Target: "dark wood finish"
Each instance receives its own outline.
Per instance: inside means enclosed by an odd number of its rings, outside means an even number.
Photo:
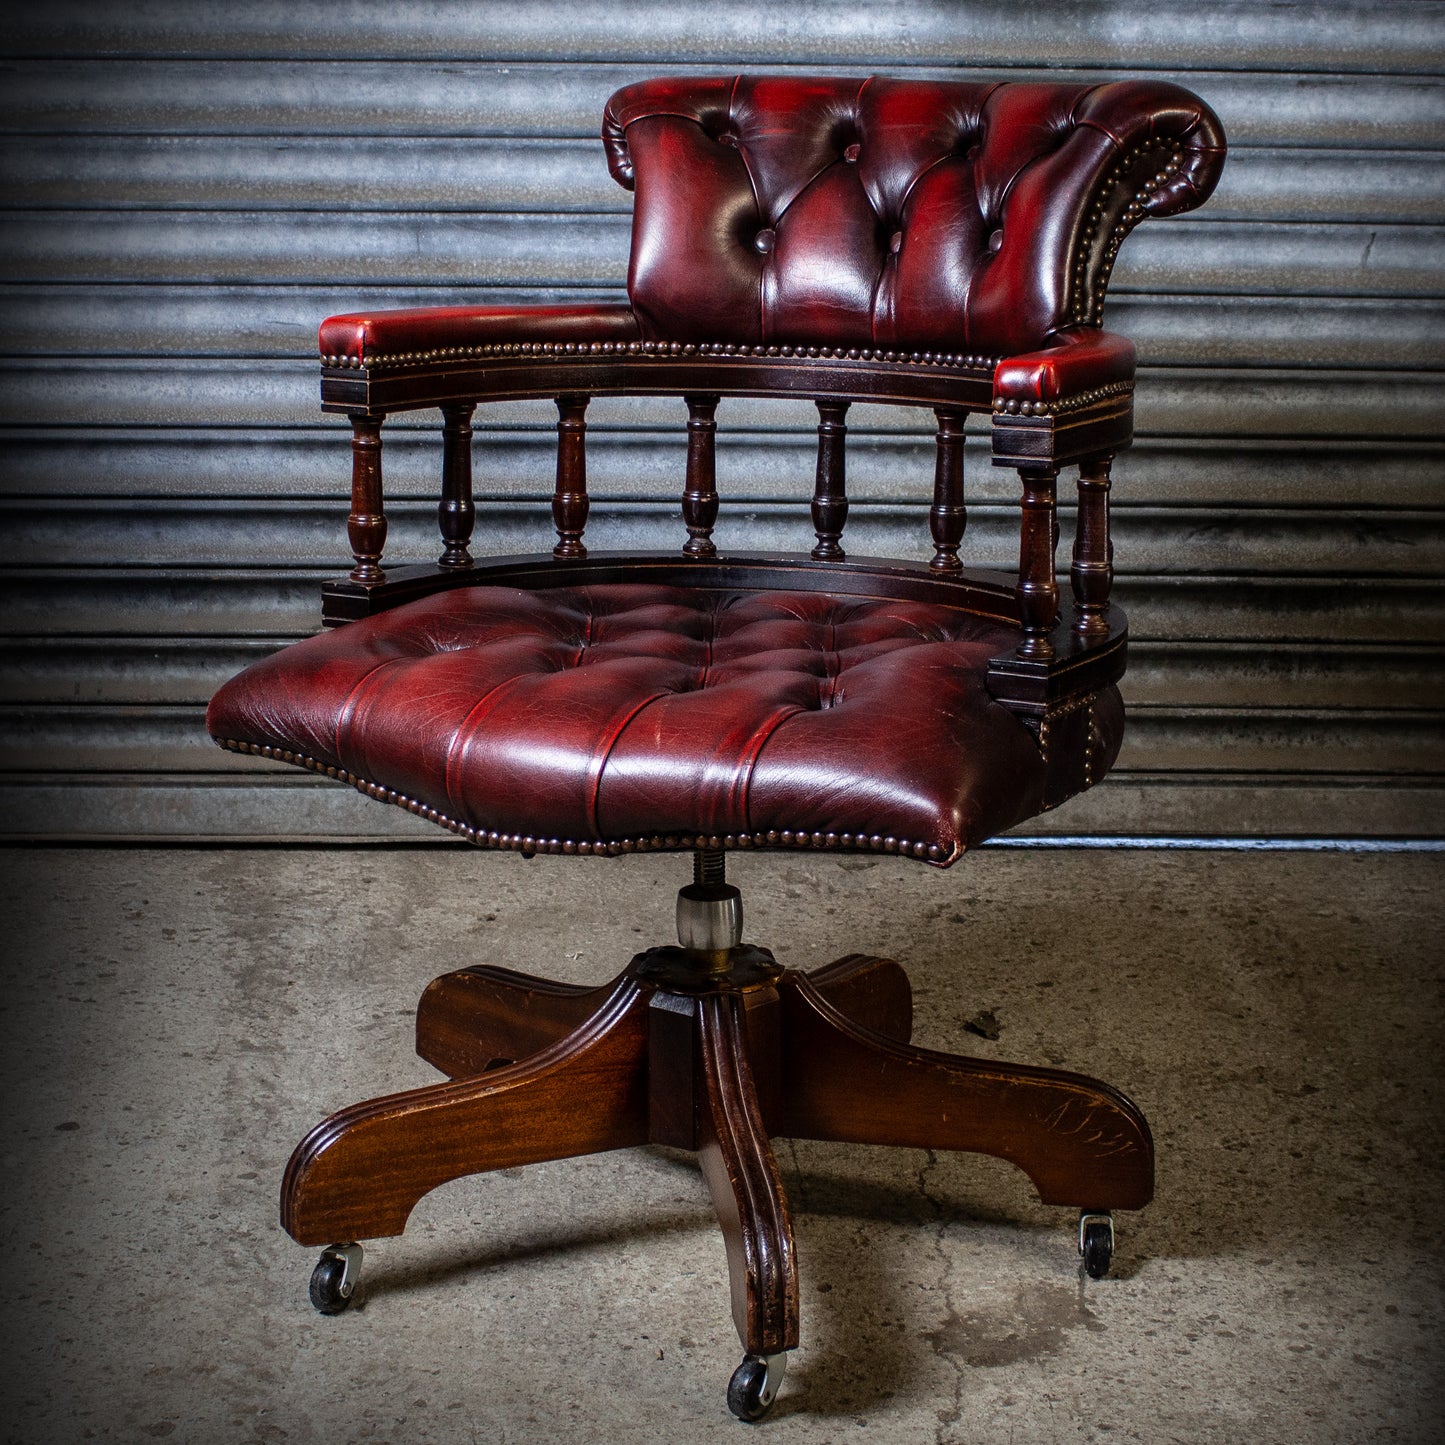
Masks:
[[[987,678],[988,691],[996,700],[1026,719],[1034,718],[1080,694],[1093,693],[1124,675],[1127,653],[1127,623],[1119,607],[1113,606],[1107,618],[1107,632],[1089,638],[1077,632],[1066,622],[1057,622],[1049,639],[1049,650],[1041,657],[1027,657],[1019,650],[990,660]]]
[[[810,554],[815,561],[835,561],[843,559],[845,555],[841,540],[849,509],[846,493],[846,417],[850,403],[818,401],[817,458],[811,516],[817,540]]]
[[[1019,470],[1023,486],[1018,593],[1024,636],[1019,648],[1020,655],[1027,658],[1047,658],[1053,654],[1050,637],[1058,614],[1058,593],[1054,561],[1058,532],[1056,509],[1057,468],[1024,468]]]
[[[1153,1145],[1146,1122],[1131,1101],[1105,1084],[1063,1071],[953,1056],[897,1042],[844,1016],[801,973],[789,972],[779,984],[785,1015],[784,1095],[787,1113],[782,1132],[792,1137],[971,1151],[1007,1159],[1028,1173],[1043,1203],[1102,1210],[1141,1208],[1153,1194]]]
[[[696,995],[660,990],[650,1000],[649,1015],[648,1091],[649,1095],[649,1140],[654,1143],[697,1151],[701,1145],[699,1030]]]
[[[636,350],[615,350],[610,354],[503,355],[371,368],[323,369],[321,381],[322,406],[325,410],[391,412],[440,406],[450,401],[486,401],[549,398],[569,392],[594,396],[716,393],[722,396],[779,396],[830,401],[863,401],[925,406],[941,405],[988,413],[992,408],[992,369],[976,370],[921,361],[887,362],[821,353],[821,348],[792,347],[746,348],[706,348],[692,344],[640,343]]]
[[[964,441],[965,411],[945,408],[934,408],[937,421],[935,475],[932,506],[930,512],[930,528],[936,551],[929,566],[936,572],[957,572],[963,568],[957,554],[965,532],[967,520],[964,492]]]
[[[1113,555],[1109,515],[1110,473],[1113,457],[1107,454],[1081,462],[1078,483],[1078,520],[1071,567],[1071,581],[1075,604],[1075,630],[1087,637],[1106,634],[1113,576]]]
[[[456,1080],[346,1108],[311,1131],[294,1153],[282,1189],[282,1224],[300,1243],[318,1245],[400,1233],[417,1200],[438,1185],[463,1175],[650,1142],[697,1151],[726,1243],[734,1320],[745,1350],[762,1354],[793,1348],[798,1340],[798,1279],[792,1224],[771,1138],[790,1137],[975,1151],[1007,1159],[1028,1173],[1044,1203],[1099,1210],[1139,1208],[1153,1195],[1153,1149],[1147,1126],[1132,1102],[1105,1084],[1063,1071],[960,1057],[910,1046],[911,992],[905,972],[892,960],[852,954],[807,975],[779,968],[766,949],[739,946],[720,966],[677,947],[639,953],[621,979],[600,988],[579,988],[483,965],[446,974],[427,987],[417,1014],[418,1051]]]
[[[497,1169],[637,1145],[647,1141],[646,1049],[647,993],[630,977],[619,984],[591,1019],[554,1046],[519,1063],[474,1077],[394,1094],[342,1110],[312,1130],[293,1153],[282,1184],[281,1223],[298,1243],[314,1245],[399,1234],[419,1198],[451,1179]]]
[[[768,1354],[797,1347],[799,1328],[798,1278],[791,1217],[754,1081],[745,1005],[736,994],[714,992],[698,999],[699,1055],[703,1085],[700,1161],[717,1212],[727,1250],[733,1318],[746,1352]]]
[[[814,989],[843,1015],[866,1024],[887,1037],[906,1044],[911,1037],[913,1013],[911,984],[904,969],[893,960],[854,953],[810,972],[807,976]]]
[[[992,417],[992,456],[994,465],[1016,467],[1052,465],[1060,468],[1104,452],[1116,452],[1130,445],[1133,426],[1133,396],[1131,391],[1051,415],[1013,415],[996,411]]]
[[[384,573],[381,564],[387,532],[387,521],[384,513],[381,430],[384,416],[354,412],[350,417],[353,429],[352,450],[352,495],[348,526],[348,538],[356,563],[349,577],[358,584],[383,581]]]
[[[358,585],[346,578],[323,586],[324,618],[330,625],[374,614],[436,592],[460,586],[491,584],[536,588],[590,585],[627,581],[746,590],[785,589],[913,599],[951,605],[1016,624],[1019,617],[1016,585],[1006,574],[972,571],[944,576],[904,560],[851,557],[823,569],[813,565],[807,554],[729,554],[710,559],[683,559],[675,552],[602,553],[560,562],[550,554],[486,558],[469,569],[452,571],[429,564],[388,568],[385,578],[376,584]]]
[[[585,415],[590,399],[587,394],[568,394],[556,395],[558,444],[554,495],[552,505],[553,518],[559,539],[552,553],[557,559],[581,559],[588,554],[582,539],[590,507],[587,489],[585,442],[586,425]]]
[[[444,547],[437,564],[447,569],[465,568],[473,565],[469,545],[475,518],[472,477],[472,435],[471,419],[476,403],[444,405],[442,491],[438,512],[439,528]]]
[[[437,977],[424,991],[416,1014],[416,1053],[451,1078],[465,1078],[524,1059],[560,1041],[600,1009],[616,984],[595,987],[566,984],[493,966],[475,966]]]
[[[714,557],[718,552],[711,535],[720,509],[716,485],[715,468],[716,411],[720,398],[716,393],[704,394],[689,394],[684,398],[689,414],[685,489],[682,504],[684,521],[689,535],[682,549],[686,556],[694,558]]]

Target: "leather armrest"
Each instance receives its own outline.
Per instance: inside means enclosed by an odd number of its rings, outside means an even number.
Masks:
[[[319,332],[321,360],[328,366],[364,367],[380,362],[422,362],[472,354],[477,349],[504,343],[562,343],[625,342],[640,339],[641,334],[631,307],[620,303],[591,305],[418,308],[337,315],[322,321]]]
[[[1132,382],[1135,370],[1135,347],[1126,337],[1106,331],[1083,327],[1059,331],[1050,347],[1009,357],[1000,362],[994,373],[994,409],[1014,412],[1031,410],[1039,404],[1049,405],[1109,386]]]

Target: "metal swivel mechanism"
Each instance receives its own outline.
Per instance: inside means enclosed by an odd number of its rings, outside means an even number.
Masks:
[[[676,908],[677,931],[680,945],[691,952],[705,955],[717,966],[725,966],[728,953],[741,942],[743,918],[741,895],[737,887],[725,881],[726,854],[720,849],[699,849],[694,852],[694,882],[679,890]]]

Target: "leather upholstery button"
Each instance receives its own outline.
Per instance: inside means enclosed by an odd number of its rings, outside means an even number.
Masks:
[[[997,253],[1001,248],[1003,241],[1003,233],[1001,229],[996,229],[989,236],[987,245],[990,253]]]
[[[900,252],[903,241],[903,234],[901,230],[893,233],[889,241],[889,249],[891,253],[896,255]]]
[[[856,163],[861,153],[861,146],[857,143],[853,143],[846,147],[843,153],[844,160],[850,163]]]
[[[776,242],[776,232],[768,227],[757,233],[753,243],[755,250],[764,255],[770,254],[774,249]]]

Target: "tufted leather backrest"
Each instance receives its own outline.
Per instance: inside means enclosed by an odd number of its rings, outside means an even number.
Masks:
[[[742,76],[651,80],[619,90],[606,106],[603,135],[613,176],[636,194],[628,292],[647,335],[672,341],[865,346],[950,351],[997,358],[1043,347],[1064,327],[1096,324],[1117,242],[1141,216],[1192,209],[1211,194],[1225,147],[1218,120],[1195,95],[1165,82],[1133,81],[1099,85]]]

